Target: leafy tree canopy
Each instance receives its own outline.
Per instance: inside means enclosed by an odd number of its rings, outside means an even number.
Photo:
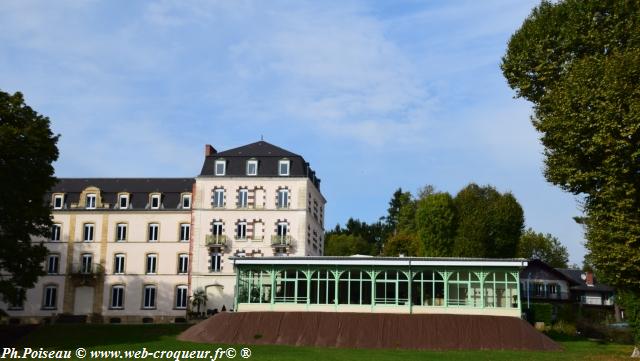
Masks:
[[[452,196],[448,193],[432,193],[426,195],[418,202],[416,212],[416,236],[424,248],[426,256],[433,257],[444,257],[451,256],[457,227],[457,217],[455,205]]]
[[[424,244],[417,239],[414,234],[404,232],[400,232],[390,237],[385,243],[383,251],[383,255],[387,256],[396,257],[402,255],[412,257],[425,257]]]
[[[362,254],[367,255],[371,254],[372,245],[366,242],[362,237],[351,234],[328,234],[325,238],[325,245],[324,256],[349,256],[357,254]]]
[[[545,234],[536,232],[529,227],[522,235],[519,241],[517,255],[519,257],[530,259],[538,259],[546,263],[555,268],[568,268],[568,252],[566,247],[560,243],[558,239],[550,234]]]
[[[517,245],[524,227],[524,213],[521,207],[513,195],[509,193],[501,194],[494,187],[488,186],[482,187],[472,183],[461,190],[454,199],[458,220],[458,225],[452,252],[454,256],[463,257],[513,257],[516,252]]]
[[[574,194],[585,196],[583,223],[586,227],[587,246],[593,267],[611,284],[640,291],[640,168],[640,2],[620,0],[568,0],[556,3],[544,2],[534,10],[511,39],[501,65],[505,76],[518,95],[532,102],[534,106],[533,126],[540,132],[545,151],[545,175],[547,180]]]
[[[33,287],[39,276],[45,274],[42,265],[47,252],[45,246],[31,243],[31,236],[48,236],[51,226],[50,208],[46,201],[46,195],[55,183],[53,163],[58,157],[57,143],[58,137],[51,132],[49,119],[39,114],[25,104],[21,93],[10,94],[0,91],[0,190],[0,238],[0,269],[7,273],[0,278],[0,296],[6,303],[19,304],[24,300],[25,289]]]

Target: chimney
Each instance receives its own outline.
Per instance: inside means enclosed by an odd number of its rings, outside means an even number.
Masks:
[[[205,147],[205,156],[209,156],[217,153],[216,149],[211,145],[210,144],[206,144]]]
[[[585,283],[586,281],[587,286],[593,287],[594,285],[594,280],[593,273],[589,271],[590,272],[586,272],[586,278]]]

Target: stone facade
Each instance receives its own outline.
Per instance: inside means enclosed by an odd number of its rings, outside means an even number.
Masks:
[[[205,160],[201,174],[194,178],[150,179],[62,179],[50,194],[54,226],[51,237],[32,240],[44,244],[51,252],[44,265],[47,275],[40,278],[34,288],[27,290],[27,298],[23,305],[0,305],[0,309],[6,309],[10,317],[21,322],[37,322],[62,315],[87,316],[88,320],[96,322],[171,322],[184,319],[190,306],[192,293],[199,288],[206,291],[208,300],[201,310],[233,309],[235,278],[230,256],[242,257],[322,255],[324,236],[323,217],[325,201],[319,189],[320,181],[302,157],[262,141],[219,153],[208,144],[205,148]],[[220,164],[220,158],[225,162],[224,173],[209,168],[209,164]]]

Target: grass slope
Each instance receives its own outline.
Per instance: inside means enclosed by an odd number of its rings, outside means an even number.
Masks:
[[[445,352],[427,351],[385,350],[328,349],[305,347],[277,346],[248,346],[252,352],[250,360],[321,360],[325,361],[338,360],[363,360],[367,361],[386,360],[410,361],[415,360],[485,360],[489,361],[536,360],[552,361],[557,360],[584,360],[603,361],[628,359],[633,347],[628,345],[604,344],[583,340],[560,342],[566,351],[559,352],[491,351],[449,351]],[[46,325],[40,327],[19,341],[17,347],[45,348],[55,350],[74,350],[78,347],[83,347],[89,350],[141,350],[144,346],[148,351],[163,350],[214,350],[219,347],[226,348],[228,345],[218,345],[200,344],[177,341],[176,336],[187,327],[187,325]],[[243,360],[239,355],[234,359]],[[233,346],[238,349],[243,346]]]

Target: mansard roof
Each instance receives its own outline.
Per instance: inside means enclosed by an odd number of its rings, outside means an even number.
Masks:
[[[290,166],[289,177],[305,177],[310,179],[319,190],[320,186],[320,180],[302,156],[264,141],[257,142],[223,151],[206,155],[200,175],[201,176],[215,176],[215,163],[219,160],[225,161],[226,165],[225,175],[221,177],[248,177],[247,172],[247,160],[258,160],[258,166],[257,177],[281,177],[278,173],[278,167],[279,161],[285,159],[290,161]]]
[[[303,158],[299,155],[264,141],[258,141],[250,144],[220,152],[219,152],[214,156],[223,157],[244,157],[248,156],[257,157],[298,157]]]
[[[98,188],[103,202],[112,205],[116,205],[118,193],[129,193],[130,197],[130,209],[146,209],[149,201],[149,195],[152,193],[162,193],[162,198],[161,202],[164,209],[178,209],[180,206],[180,194],[185,193],[191,193],[195,178],[60,178],[57,184],[52,188],[51,193],[65,193],[64,203],[68,208],[70,204],[79,202],[80,195],[87,187],[94,187]]]

